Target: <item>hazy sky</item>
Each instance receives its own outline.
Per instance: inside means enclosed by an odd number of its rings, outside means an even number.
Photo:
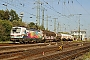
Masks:
[[[54,31],[54,19],[52,18],[57,18],[56,21],[57,26],[58,24],[59,22],[60,26],[59,24],[59,31],[66,31],[70,32],[72,30],[78,30],[79,28],[78,29],[79,25],[79,19],[80,21],[80,30],[85,30],[87,31],[87,35],[90,36],[89,31],[90,33],[90,20],[89,22],[90,18],[90,0],[40,0],[40,25],[42,22],[42,7],[46,8],[44,10],[44,16],[45,20],[44,18],[45,22],[44,20],[45,28],[47,24],[46,25],[47,16],[48,14],[48,21],[49,19],[48,24],[49,30]],[[24,13],[23,17],[23,21],[28,23],[30,22],[34,22],[36,23],[37,5],[37,1],[39,0],[0,0],[0,10],[4,10],[8,9],[8,10],[12,9],[15,10],[19,15],[22,11],[23,15]],[[7,6],[7,7],[2,5],[2,4],[6,4]],[[41,4],[42,2],[42,6],[41,8]],[[58,27],[55,27],[57,28],[58,28]],[[33,18],[30,18],[31,17]]]

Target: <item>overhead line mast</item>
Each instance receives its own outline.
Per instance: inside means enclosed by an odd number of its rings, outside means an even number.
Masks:
[[[54,31],[56,34],[56,19],[59,19],[57,18],[53,18],[55,22],[54,23]]]
[[[44,3],[41,3],[41,7],[42,15],[42,24],[41,24],[44,29],[44,14],[45,12],[44,11],[46,10],[43,6]]]
[[[42,8],[42,25],[44,28],[44,8]]]
[[[37,25],[41,26],[40,25],[40,0],[38,0],[37,3],[37,11],[36,18],[37,20],[36,19]]]

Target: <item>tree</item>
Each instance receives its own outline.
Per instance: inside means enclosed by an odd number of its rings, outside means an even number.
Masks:
[[[0,19],[3,20],[4,20],[4,14],[5,16],[4,11],[5,10],[0,10]]]
[[[9,20],[9,11],[8,10],[4,11],[5,10],[0,10],[0,19],[3,20]]]
[[[26,27],[27,26],[25,22],[15,20],[14,19],[12,23],[14,27],[15,26],[21,26]]]
[[[9,17],[10,21],[17,20],[19,20],[18,14],[16,13],[17,12],[11,9],[9,13],[10,17],[10,19]]]
[[[0,19],[3,20],[10,20],[12,22],[14,20],[19,20],[18,14],[16,13],[17,12],[11,9],[9,12],[9,10],[3,11],[5,10],[0,10]]]
[[[31,22],[28,24],[28,28],[36,28],[36,27],[35,23]]]
[[[2,38],[5,38],[4,34],[6,33],[4,32],[5,30],[5,27],[4,29],[1,23],[1,20],[0,22],[0,41],[5,40]]]
[[[7,10],[5,11],[4,12],[4,19],[2,20],[9,20],[10,16],[9,18],[9,11]]]
[[[0,20],[0,41],[3,41],[11,39],[10,38],[10,32],[12,27],[12,23],[10,21],[4,20]]]
[[[44,26],[41,25],[40,28],[41,30],[45,30]]]

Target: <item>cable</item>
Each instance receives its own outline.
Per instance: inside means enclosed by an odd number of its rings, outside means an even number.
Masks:
[[[0,1],[1,1],[10,5],[11,6],[12,6],[20,10],[21,12],[21,10],[27,13],[28,14],[35,16],[37,16],[26,11],[21,9],[22,8],[16,7],[20,5],[17,5],[11,4],[5,1],[1,0]]]
[[[59,14],[61,14],[61,13],[55,10],[55,8],[50,5],[50,4],[43,0],[50,8],[48,8],[54,11]]]
[[[81,7],[90,15],[90,14],[80,3],[76,0]]]

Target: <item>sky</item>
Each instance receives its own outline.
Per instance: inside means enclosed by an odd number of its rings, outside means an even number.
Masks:
[[[80,30],[85,31],[86,31],[88,37],[90,36],[89,31],[90,33],[90,20],[89,22],[90,18],[90,0],[40,0],[40,2],[39,4],[38,2],[39,0],[0,0],[0,10],[6,10],[6,9],[10,10],[12,9],[16,11],[16,12],[20,17],[20,13],[23,13],[23,17],[22,20],[27,23],[28,23],[32,22],[37,23],[36,20],[37,20],[36,15],[37,17],[37,3],[40,5],[40,8],[39,7],[38,10],[40,9],[40,25],[42,24],[42,11],[44,7],[44,27],[47,28],[47,18],[48,20],[48,28],[50,31],[54,31],[55,17],[56,19],[56,29],[57,31],[70,32],[74,30],[79,30],[79,22],[80,24]],[[7,5],[8,6],[4,6],[3,4]],[[59,22],[59,27],[58,25]],[[47,17],[48,15],[48,19]],[[33,18],[30,18],[31,17]]]

